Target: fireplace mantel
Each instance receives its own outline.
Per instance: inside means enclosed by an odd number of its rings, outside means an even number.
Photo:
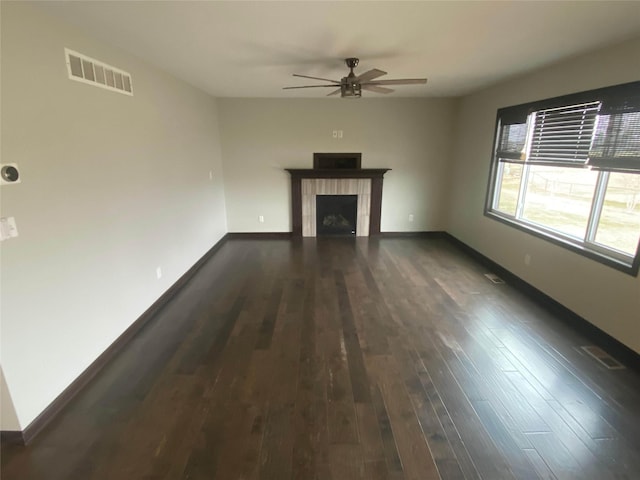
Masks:
[[[376,178],[382,178],[385,173],[392,169],[386,168],[381,168],[377,169],[284,169],[290,173],[292,179],[295,178]]]
[[[383,176],[390,168],[378,168],[376,169],[285,169],[290,173],[291,179],[292,217],[292,235],[297,236],[302,236],[302,179],[325,179],[329,178],[336,179],[361,179],[366,178],[371,179],[371,195],[369,229],[369,236],[380,234],[380,226],[382,199],[382,192]]]

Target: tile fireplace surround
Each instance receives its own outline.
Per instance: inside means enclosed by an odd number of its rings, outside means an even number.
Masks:
[[[316,237],[316,195],[358,195],[356,236],[363,236],[375,235],[380,233],[380,225],[382,190],[383,176],[389,169],[285,169],[291,174],[292,202],[292,232],[293,236]]]

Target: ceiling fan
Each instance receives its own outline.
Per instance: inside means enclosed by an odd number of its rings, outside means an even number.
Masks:
[[[283,87],[283,89],[317,88],[330,87],[338,87],[326,96],[331,96],[340,93],[342,98],[360,98],[363,90],[386,94],[393,92],[393,89],[385,87],[385,85],[397,85],[426,84],[427,78],[407,79],[377,80],[380,77],[388,73],[378,69],[371,69],[360,75],[354,74],[354,69],[359,63],[359,58],[346,58],[345,62],[350,71],[347,76],[338,81],[329,79],[297,74],[293,74],[293,76],[329,82],[331,83],[327,85],[315,85]]]

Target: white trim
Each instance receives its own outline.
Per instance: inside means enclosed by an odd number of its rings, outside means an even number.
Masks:
[[[87,84],[130,96],[133,96],[133,83],[131,74],[123,70],[110,65],[65,47],[65,60],[67,68],[68,78],[78,82]],[[93,75],[96,79],[95,70],[95,66],[97,65],[102,67],[105,71],[105,78],[106,76],[106,70],[110,70],[116,73],[120,73],[123,77],[125,76],[129,78],[131,91],[124,90],[101,83],[95,80],[89,80],[85,78],[76,76],[72,74],[70,59],[70,55],[89,62],[93,63]],[[84,65],[82,65],[83,75],[84,73]],[[123,80],[123,89],[124,87],[124,78]]]
[[[573,237],[564,233],[524,219],[514,217],[497,210],[489,210],[487,213],[492,216],[497,217],[511,224],[517,225],[523,229],[534,232],[543,237],[546,237],[577,248],[592,253],[621,264],[627,267],[632,267],[634,260],[634,256],[607,246],[583,240],[577,237]]]
[[[587,226],[587,230],[584,238],[586,243],[590,244],[595,243],[595,239],[600,222],[604,201],[608,186],[609,172],[600,171],[598,175],[589,218]]]

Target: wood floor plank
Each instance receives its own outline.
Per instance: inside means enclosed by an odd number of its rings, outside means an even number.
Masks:
[[[384,449],[386,463],[388,472],[390,477],[396,479],[405,479],[404,475],[403,466],[399,456],[395,438],[389,417],[380,389],[377,385],[372,388],[372,398],[373,404],[377,417]]]
[[[563,325],[553,329],[548,326],[548,314],[541,315],[542,321],[535,322],[536,330],[531,323],[524,323],[521,327],[529,338],[566,370],[571,377],[571,394],[578,396],[567,400],[577,406],[576,416],[584,418],[591,418],[590,424],[596,427],[590,431],[595,438],[604,438],[611,435],[620,434],[635,442],[640,441],[640,425],[624,421],[630,409],[640,409],[640,398],[637,392],[640,386],[634,376],[628,376],[625,370],[605,373],[605,369],[586,356],[577,346],[588,342],[574,337],[567,340],[568,326]],[[624,404],[618,402],[619,398],[626,398]],[[617,376],[621,377],[616,383],[612,380]],[[565,347],[560,353],[559,349],[560,345]],[[563,391],[561,395],[568,396]]]
[[[452,479],[463,479],[464,475],[453,448],[418,374],[415,368],[415,358],[409,342],[403,342],[398,339],[391,340],[394,356],[401,367],[397,377],[402,378],[424,438],[427,444],[440,476],[443,480]]]
[[[351,384],[347,349],[345,343],[343,329],[338,310],[338,304],[335,293],[336,289],[333,270],[328,269],[321,274],[318,284],[318,306],[317,315],[322,328],[319,340],[325,361],[325,365],[327,384],[327,418],[330,444],[353,444],[358,443],[357,423],[354,399]]]
[[[529,433],[528,435],[537,452],[542,456],[555,476],[560,480],[567,480],[581,478],[580,468],[575,459],[556,437],[554,433]]]
[[[439,479],[437,468],[434,460],[416,416],[413,406],[399,375],[396,363],[392,357],[381,357],[376,366],[376,376],[382,397],[388,413],[391,428],[393,432],[406,480],[431,479]]]
[[[434,346],[425,342],[418,351],[425,367],[448,410],[454,423],[466,445],[475,466],[482,477],[497,479],[511,479],[515,478],[503,456],[498,450],[490,436],[486,431],[463,390],[445,363],[436,351]]]
[[[536,470],[529,460],[526,454],[516,443],[510,433],[499,418],[488,401],[474,401],[472,403],[484,426],[504,454],[514,474],[516,479],[538,479],[539,477]]]
[[[363,461],[372,463],[381,461],[384,462],[385,456],[384,451],[384,447],[375,409],[372,403],[361,403],[356,405],[356,410],[358,426],[359,440],[362,450]],[[386,466],[383,468],[386,470]]]
[[[249,480],[254,480],[258,478],[259,472],[259,461],[264,435],[265,421],[268,411],[269,391],[271,387],[271,377],[274,367],[275,359],[269,350],[254,350],[250,355],[249,364],[242,388],[238,396],[239,401],[251,407],[247,414],[247,420],[250,424],[250,431],[246,434],[242,448],[242,464],[239,477]]]
[[[508,284],[496,286],[483,277],[487,270],[445,238],[370,238],[258,239],[230,239],[198,271],[191,281],[153,318],[28,447],[2,445],[0,477],[4,480],[108,480],[112,479],[201,480],[472,480],[533,479],[636,480],[640,475],[640,375],[633,370],[607,371],[577,349],[586,339]]]
[[[335,271],[335,279],[336,291],[345,349],[347,354],[347,360],[353,397],[356,403],[370,403],[371,401],[369,390],[369,381],[363,360],[363,355],[354,321],[351,303],[345,282],[344,274],[339,271]]]
[[[428,372],[416,352],[414,359],[416,361],[415,368],[418,374],[421,385],[433,407],[436,415],[457,460],[458,465],[466,480],[476,480],[481,477],[453,421]]]
[[[276,478],[290,478],[292,470],[292,464],[294,440],[294,408],[297,391],[297,387],[300,350],[300,324],[288,324],[283,330],[281,334],[274,338],[271,347],[276,358],[271,376],[272,380],[278,387],[271,390],[268,405],[260,456],[259,479],[264,480]]]
[[[330,447],[330,465],[331,475],[334,480],[368,480],[365,476],[365,467],[360,446],[356,444],[332,444]]]
[[[624,478],[628,476],[631,478],[640,471],[640,458],[636,455],[632,454],[626,442],[616,439],[592,439],[589,435],[570,413],[557,402],[548,401],[550,408],[557,414],[588,449],[589,453],[585,452],[583,446],[579,444],[568,445],[572,452],[577,452],[576,456],[586,472],[595,471],[593,476],[597,478]],[[611,440],[610,444],[617,444],[617,450],[615,455],[606,454],[606,450],[600,447],[608,443],[603,440]],[[619,462],[618,458],[635,458],[633,462]]]
[[[557,480],[557,478],[549,468],[538,452],[534,449],[524,449],[525,453],[528,457],[531,463],[535,467],[539,477],[543,480]]]
[[[281,281],[276,281],[273,286],[268,306],[261,323],[260,332],[260,336],[256,344],[256,349],[267,349],[270,347],[276,323],[278,312],[282,298],[283,290],[283,286]]]
[[[521,374],[513,372],[508,374],[511,382],[521,392],[528,402],[546,421],[555,435],[582,467],[581,475],[585,478],[594,478],[601,479],[614,478],[614,472],[620,471],[614,466],[613,472],[608,471],[602,464],[602,460],[599,456],[598,448],[591,438],[561,405],[554,401],[549,401],[542,398]],[[574,424],[568,423],[567,419],[573,420]]]
[[[318,314],[316,292],[313,277],[307,280],[303,310],[300,352],[300,367],[294,420],[295,434],[293,456],[293,469],[292,478],[304,480],[324,474],[331,475],[325,469],[330,461],[330,451],[327,415],[327,396],[325,363],[321,332],[327,327],[326,318],[322,315]]]
[[[368,480],[390,480],[391,478],[388,472],[386,462],[383,460],[379,460],[375,461],[365,462],[364,466],[365,478]]]

